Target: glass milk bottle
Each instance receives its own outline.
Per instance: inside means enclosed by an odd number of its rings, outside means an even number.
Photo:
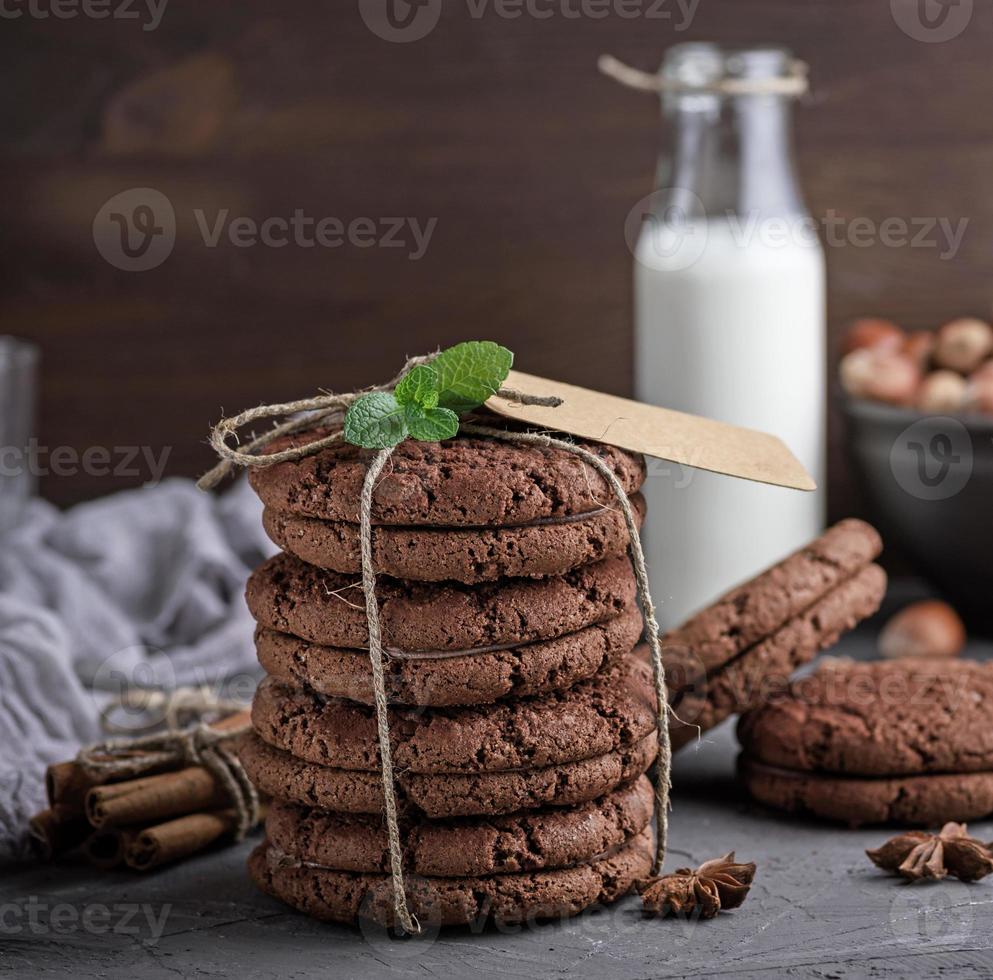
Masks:
[[[667,52],[659,77],[664,117],[671,128],[670,152],[660,162],[656,191],[633,216],[641,224],[635,248],[635,381],[639,400],[774,433],[782,438],[823,488],[825,465],[825,262],[815,226],[803,204],[791,155],[791,97],[784,94],[797,64],[785,50],[774,48],[726,51],[710,44],[678,45]],[[662,604],[663,626],[669,629],[728,589],[815,537],[823,526],[823,490],[805,493],[740,480],[653,460],[645,489],[649,507],[645,536],[652,579],[666,599]]]

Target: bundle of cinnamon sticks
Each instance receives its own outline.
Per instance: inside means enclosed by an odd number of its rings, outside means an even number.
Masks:
[[[201,765],[143,774],[139,777],[100,781],[75,760],[50,765],[45,773],[49,808],[31,818],[28,830],[39,857],[48,860],[79,848],[94,866],[105,869],[123,866],[145,871],[188,857],[235,833],[238,818],[226,793],[214,775]],[[245,726],[249,719],[247,709],[210,725],[216,731],[228,731]]]

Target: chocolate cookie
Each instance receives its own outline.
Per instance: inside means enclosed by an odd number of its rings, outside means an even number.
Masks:
[[[787,769],[849,775],[876,776],[993,772],[993,664],[947,659],[909,658],[865,663],[838,661],[822,666],[816,673],[792,683],[786,694],[742,717],[738,727],[738,737],[751,759]]]
[[[567,806],[593,800],[636,778],[648,769],[658,752],[655,732],[649,736],[621,750],[578,762],[549,767],[500,772],[439,775],[420,775],[402,771],[396,773],[396,787],[403,812],[435,819],[464,816],[501,814],[547,806]],[[251,732],[239,744],[240,757],[253,783],[263,792],[275,798],[324,809],[352,813],[381,813],[383,809],[383,789],[380,773],[331,768],[304,761],[271,746]]]
[[[731,591],[666,636],[666,645],[674,649],[682,647],[691,650],[707,672],[719,668],[811,607],[831,590],[858,572],[880,553],[882,546],[879,534],[869,525],[854,518],[836,524],[811,543],[749,581]]]
[[[627,558],[613,558],[549,579],[509,579],[472,587],[451,583],[437,585],[408,582],[382,577],[377,583],[383,645],[388,648],[405,651],[465,651],[482,647],[524,643],[561,636],[622,614],[633,603],[637,587]],[[323,645],[360,649],[368,646],[367,618],[359,579],[313,567],[290,555],[280,554],[265,562],[250,576],[246,592],[247,604],[260,626]]]
[[[466,583],[492,582],[502,577],[534,577],[557,575],[604,558],[624,555],[630,540],[623,514],[611,501],[582,516],[546,519],[547,523],[505,527],[439,529],[413,526],[375,526],[372,533],[373,563],[377,571],[402,579],[436,582],[450,580]],[[266,507],[262,520],[269,538],[281,548],[314,565],[344,573],[357,573],[361,570],[358,525],[302,516]],[[640,493],[629,498],[639,527],[646,507]]]
[[[601,475],[577,457],[557,449],[509,444],[498,440],[463,435],[438,443],[407,440],[396,447],[373,493],[372,523],[397,526],[486,527],[527,523],[553,518],[566,518],[587,513],[612,502],[613,493]],[[344,442],[298,461],[249,470],[249,481],[265,504],[274,510],[332,521],[358,523],[362,487],[371,453]],[[575,441],[607,462],[628,494],[638,490],[645,478],[644,458],[605,444]],[[272,451],[321,438],[331,431],[317,429],[280,439],[269,447]]]
[[[599,756],[629,747],[655,730],[657,720],[650,668],[640,658],[628,657],[566,691],[557,691],[537,697],[487,705],[421,709],[391,707],[388,718],[394,766],[403,772],[419,774],[476,773],[549,767]],[[252,705],[252,725],[264,741],[307,761],[337,768],[371,771],[380,767],[375,708],[284,686],[270,677],[259,685]]]
[[[559,870],[524,872],[476,877],[432,878],[411,876],[408,880],[408,902],[412,912],[425,927],[479,923],[491,918],[502,924],[574,915],[595,904],[617,900],[650,872],[653,858],[651,831],[647,828],[619,848],[593,862]],[[354,923],[362,919],[388,924],[393,924],[392,885],[389,876],[340,872],[289,863],[267,843],[262,843],[250,855],[249,872],[261,890],[320,920]]]
[[[703,682],[676,692],[671,702],[676,717],[670,725],[673,749],[678,749],[732,715],[760,705],[770,697],[786,688],[790,675],[819,652],[833,645],[843,633],[877,610],[886,590],[886,573],[877,565],[871,564],[831,589],[818,601],[765,638],[744,651],[724,667],[709,674]],[[674,652],[666,644],[664,659]]]
[[[653,810],[653,789],[648,779],[643,777],[592,802],[565,808],[552,808],[495,817],[438,821],[405,822],[401,827],[406,871],[426,876],[463,877],[557,869],[589,861],[628,840],[648,826]],[[275,850],[333,870],[375,874],[390,872],[390,861],[385,826],[380,816],[335,813],[286,803],[274,803],[266,821],[267,838]]]
[[[893,777],[849,777],[784,769],[749,760],[743,756],[739,761],[739,772],[751,795],[765,805],[792,813],[800,813],[843,822],[853,826],[870,823],[905,823],[917,825],[940,825],[948,821],[968,822],[985,818],[993,814],[993,771]]]
[[[630,652],[640,637],[643,625],[640,610],[633,604],[619,616],[556,638],[494,650],[482,650],[462,655],[450,652],[438,656],[391,654],[386,661],[385,679],[388,700],[395,703],[440,706],[485,703],[513,696],[529,696],[568,688]],[[373,703],[372,672],[367,652],[313,644],[287,634],[260,628],[256,636],[257,657],[267,673],[289,686],[305,686],[325,695],[347,698],[367,704]]]

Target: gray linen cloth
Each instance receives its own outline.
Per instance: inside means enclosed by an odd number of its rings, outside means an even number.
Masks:
[[[242,596],[248,572],[275,550],[261,529],[261,505],[243,479],[220,497],[199,492],[190,481],[171,479],[157,485],[120,493],[61,512],[43,501],[34,501],[18,526],[0,537],[0,865],[25,856],[27,817],[45,807],[43,774],[47,763],[71,758],[82,744],[100,739],[100,710],[121,687],[204,685],[224,697],[248,697],[258,673],[252,640],[253,625]]]

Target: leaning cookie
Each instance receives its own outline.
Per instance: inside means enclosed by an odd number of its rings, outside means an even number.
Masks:
[[[647,771],[658,753],[656,732],[618,750],[571,763],[504,771],[426,775],[400,771],[395,772],[395,786],[402,813],[436,819],[467,816],[503,814],[549,806],[569,806],[594,800],[630,782]],[[242,738],[237,752],[252,782],[260,791],[274,798],[343,813],[381,814],[384,806],[382,775],[378,772],[341,769],[304,761],[263,741],[252,732]]]
[[[487,703],[511,697],[531,696],[566,689],[587,678],[631,652],[640,637],[643,623],[640,611],[633,603],[623,614],[551,639],[461,652],[453,651],[407,654],[396,650],[386,655],[384,680],[387,699],[393,703],[427,706],[441,706]],[[287,685],[308,688],[322,694],[370,704],[374,701],[370,660],[367,651],[319,645],[274,630],[258,629],[255,645],[260,663],[268,674]]]
[[[377,481],[372,498],[372,521],[375,525],[484,528],[576,517],[594,511],[613,500],[613,492],[601,474],[573,454],[550,447],[510,444],[502,441],[459,434],[456,438],[434,443],[406,440],[396,447],[381,478]],[[343,441],[302,459],[249,470],[249,481],[267,507],[275,511],[334,522],[359,523],[359,506],[370,453]],[[607,445],[576,440],[578,444],[600,457],[613,472],[628,495],[638,490],[645,478],[644,457]],[[332,430],[317,429],[285,437],[267,447],[273,452],[328,436]]]
[[[465,818],[444,821],[404,820],[401,827],[407,873],[434,877],[463,877],[557,869],[595,860],[600,855],[623,844],[648,826],[653,810],[653,788],[646,777],[642,777],[597,799],[570,807],[545,808],[500,816]],[[277,850],[331,870],[378,874],[390,872],[390,857],[386,830],[382,816],[338,813],[278,801],[271,806],[265,825],[269,843]]]
[[[684,648],[691,651],[704,670],[709,672],[720,668],[810,608],[874,560],[883,549],[879,534],[869,525],[857,519],[846,519],[831,527],[820,536],[775,565],[734,589],[666,635],[666,645],[673,649]]]
[[[372,529],[372,557],[375,570],[394,577],[415,581],[439,582],[449,580],[470,584],[494,581],[503,577],[535,577],[558,575],[605,558],[625,555],[630,539],[624,516],[612,500],[583,513],[566,517],[543,518],[532,524],[473,528],[376,525]],[[269,538],[282,549],[313,565],[343,573],[358,573],[361,569],[358,524],[323,520],[266,507],[262,521]],[[645,502],[637,492],[630,497],[632,512],[639,527],[644,517]]]
[[[423,928],[482,923],[491,919],[500,924],[573,916],[594,905],[615,901],[650,873],[654,851],[649,827],[617,848],[591,862],[557,870],[449,878],[407,877],[408,904]],[[274,850],[269,843],[260,844],[249,858],[249,872],[261,890],[318,919],[352,924],[364,920],[392,926],[394,920],[392,883],[389,875],[359,874],[308,866]]]
[[[900,823],[923,826],[940,825],[949,821],[968,822],[986,818],[993,814],[993,771],[892,777],[849,777],[824,773],[784,769],[754,761],[743,755],[739,760],[739,775],[752,797],[767,806],[794,814],[802,814],[845,823],[851,826],[880,823]]]
[[[877,610],[885,594],[887,578],[881,566],[870,564],[826,593],[819,601],[790,620],[766,638],[746,649],[723,668],[713,671],[704,680],[676,693],[672,699],[673,719],[670,728],[673,749],[678,749],[731,716],[762,704],[770,697],[786,688],[790,676],[796,669],[836,643],[840,636]],[[667,646],[664,656],[672,651]]]

